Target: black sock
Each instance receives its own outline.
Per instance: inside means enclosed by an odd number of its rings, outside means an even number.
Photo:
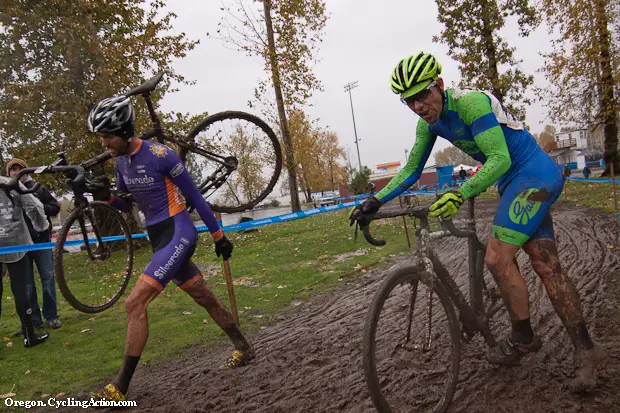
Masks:
[[[126,394],[131,380],[140,358],[140,356],[133,356],[125,355],[121,369],[118,374],[114,382],[117,387],[122,393]]]
[[[512,339],[518,342],[518,343],[527,344],[531,343],[533,341],[534,335],[531,325],[530,318],[523,320],[511,321],[512,325]]]
[[[237,326],[233,324],[233,326],[229,327],[223,328],[224,332],[226,333],[233,343],[236,350],[247,350],[249,347],[249,345],[245,338],[242,334]]]

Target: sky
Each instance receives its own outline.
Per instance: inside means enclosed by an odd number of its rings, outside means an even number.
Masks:
[[[344,91],[344,84],[358,80],[358,87],[352,90],[352,99],[362,164],[375,170],[377,164],[396,161],[405,162],[405,149],[410,150],[413,145],[418,117],[399,101],[398,96],[392,93],[389,84],[390,72],[402,57],[422,51],[433,53],[443,66],[442,75],[447,84],[459,82],[457,63],[447,56],[448,47],[432,42],[432,37],[440,33],[443,27],[437,20],[437,8],[434,0],[388,0],[381,2],[366,0],[326,0],[328,19],[320,48],[316,55],[319,60],[313,69],[323,85],[324,91],[315,93],[304,112],[338,135],[341,145],[350,155],[352,167],[358,166],[349,94]],[[179,85],[179,92],[167,95],[162,102],[161,110],[199,113],[206,110],[213,113],[225,110],[242,110],[260,115],[256,109],[249,108],[248,103],[259,80],[266,78],[263,61],[232,49],[214,36],[218,23],[224,15],[221,0],[176,0],[167,3],[167,9],[179,16],[172,22],[175,33],[185,32],[189,39],[200,40],[200,44],[185,57],[174,62],[174,69],[187,79],[196,81],[195,85]],[[534,75],[536,86],[546,86],[543,75],[535,71],[545,63],[540,53],[551,51],[550,38],[545,27],[541,26],[527,38],[519,38],[516,22],[510,20],[501,34],[516,51],[516,58],[523,60],[521,67],[525,73]],[[540,132],[548,121],[544,104],[536,103],[528,107],[526,120],[534,134]],[[438,138],[433,153],[448,146],[448,141]],[[431,156],[428,165],[433,164],[435,159]],[[530,89],[529,96],[534,98],[534,92]]]

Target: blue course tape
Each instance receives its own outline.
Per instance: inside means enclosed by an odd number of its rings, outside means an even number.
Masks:
[[[620,184],[620,180],[616,179],[606,178],[586,178],[570,177],[566,177],[567,180],[582,181],[588,182],[603,183],[611,183],[615,181],[615,182]]]
[[[339,210],[355,206],[361,203],[361,199],[344,203],[290,213],[277,216],[240,223],[223,227],[223,232],[232,232],[255,228],[278,223],[291,221],[315,215]],[[55,248],[55,242],[26,245],[0,247],[0,255],[5,254],[51,249]],[[111,236],[103,237],[102,241],[107,242],[116,241],[125,239],[125,235]],[[83,240],[67,240],[64,246],[76,246],[85,244]],[[148,236],[145,232],[140,234],[132,234],[133,239],[140,238],[144,238]],[[203,232],[207,231],[207,226],[196,226],[197,232]],[[89,244],[97,242],[97,238],[88,238]]]

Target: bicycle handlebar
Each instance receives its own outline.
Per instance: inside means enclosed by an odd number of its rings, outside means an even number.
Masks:
[[[365,218],[370,221],[401,216],[413,216],[424,220],[428,220],[429,208],[431,206],[418,206],[404,210],[378,212],[373,215],[367,215]],[[465,238],[476,234],[475,232],[468,230],[463,230],[456,227],[451,219],[443,221],[448,232],[457,237]],[[368,243],[375,246],[382,246],[386,244],[386,241],[382,239],[375,239],[370,233],[370,222],[366,225],[359,224],[364,236]]]
[[[5,188],[10,190],[14,190],[20,194],[29,194],[37,191],[40,185],[37,181],[31,189],[20,187],[20,178],[31,173],[39,174],[46,173],[72,173],[76,176],[70,180],[72,184],[79,185],[85,185],[86,182],[85,171],[84,167],[77,165],[66,165],[60,166],[46,166],[25,168],[21,170],[12,178],[4,184],[0,183],[0,188]]]

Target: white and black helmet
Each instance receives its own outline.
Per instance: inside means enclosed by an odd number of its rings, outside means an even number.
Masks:
[[[87,126],[91,132],[102,132],[115,133],[120,131],[125,132],[129,128],[133,134],[133,125],[135,118],[135,111],[128,97],[124,96],[116,96],[102,99],[90,112],[87,121]],[[118,135],[130,140],[131,136],[126,137],[125,133]]]

